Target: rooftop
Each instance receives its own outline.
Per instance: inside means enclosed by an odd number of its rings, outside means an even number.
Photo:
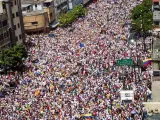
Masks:
[[[52,2],[52,0],[22,0],[21,3],[24,4],[32,4],[44,2]]]
[[[43,10],[35,10],[37,11],[25,12],[26,13],[23,12],[24,17],[25,16],[28,16],[37,15],[45,13],[45,11]]]

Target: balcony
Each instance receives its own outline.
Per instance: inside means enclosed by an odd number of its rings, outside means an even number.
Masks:
[[[1,14],[0,16],[0,20],[4,20],[7,19],[7,14]]]
[[[10,44],[10,38],[8,37],[0,41],[0,47],[7,45],[9,42]]]
[[[8,30],[9,26],[10,25],[7,25],[1,28],[0,29],[0,33],[4,31]]]

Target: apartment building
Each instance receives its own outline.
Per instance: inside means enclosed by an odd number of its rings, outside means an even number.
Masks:
[[[9,35],[7,34],[9,37],[10,35],[9,39],[10,43],[9,41],[10,46],[17,45],[15,44],[20,44],[24,42],[25,38],[24,28],[23,23],[22,17],[21,4],[21,0],[1,0],[1,3],[6,16],[8,28],[7,28],[9,32]],[[1,43],[0,45],[3,46]]]
[[[51,10],[51,6],[45,7],[44,4],[45,6],[44,2],[46,1],[43,0],[39,1],[27,0],[23,0],[22,3],[22,12],[23,16],[24,28],[26,33],[33,33],[38,32],[45,31],[50,22],[52,21],[54,17],[53,15],[53,11]]]
[[[11,43],[10,39],[9,30],[8,20],[6,19],[8,19],[7,15],[7,11],[5,5],[1,0],[0,2],[0,48],[3,47],[9,47]]]
[[[160,0],[153,0],[153,17],[154,25],[155,29],[159,29],[160,25]]]
[[[66,12],[67,12],[69,7],[68,6],[68,0],[54,0],[54,8],[56,19],[57,20],[58,20],[58,16],[59,17],[61,13]]]

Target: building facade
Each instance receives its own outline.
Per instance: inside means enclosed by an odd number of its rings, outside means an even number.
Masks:
[[[1,4],[5,13],[5,15],[7,18],[8,31],[6,35],[9,36],[9,41],[11,42],[7,42],[8,46],[12,46],[14,45],[23,43],[25,39],[24,26],[23,27],[22,13],[20,5],[21,7],[21,0],[1,0]],[[5,46],[2,44],[0,44],[1,46]],[[4,16],[3,14],[2,16]]]
[[[22,3],[22,7],[23,19],[25,31],[28,33],[39,32],[45,31],[43,32],[47,31],[46,30],[49,26],[49,24],[56,20],[54,5],[53,2],[54,4],[53,0],[43,0],[39,1],[27,0],[23,0]]]
[[[9,27],[8,20],[7,11],[4,3],[2,2],[0,2],[1,7],[0,8],[0,48],[5,47],[9,47],[11,43],[10,38],[9,31]]]
[[[61,13],[67,12],[69,7],[68,6],[68,0],[54,0],[54,8],[55,12],[56,20],[58,20],[58,16],[59,17]]]
[[[19,44],[23,43],[23,42],[25,39],[25,35],[22,16],[21,4],[21,0],[11,0],[13,1],[9,0],[8,1],[6,0],[5,1],[4,3],[6,6],[8,18],[9,29],[10,35],[11,45]]]
[[[69,4],[68,2],[69,6],[68,5],[70,11],[71,10],[77,5],[82,4],[83,4],[83,0],[69,0]]]
[[[154,25],[155,29],[159,29],[160,27],[160,1],[158,0],[153,0],[153,8],[152,6],[153,13],[153,17]]]

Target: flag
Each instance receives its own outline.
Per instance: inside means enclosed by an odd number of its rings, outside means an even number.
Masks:
[[[85,44],[81,43],[79,45],[81,48],[85,46],[83,45]]]
[[[146,66],[151,65],[151,60],[153,59],[149,58],[144,60],[143,61],[143,65]]]

